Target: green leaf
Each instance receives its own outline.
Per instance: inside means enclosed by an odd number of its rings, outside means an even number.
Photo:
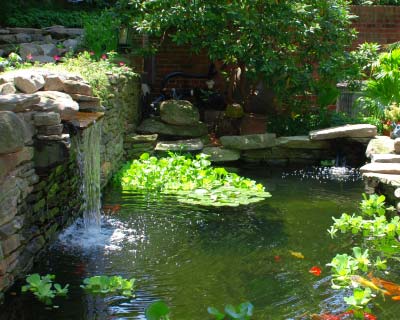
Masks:
[[[168,306],[167,305],[164,301],[158,301],[151,303],[146,309],[145,314],[147,320],[167,320],[170,311]]]

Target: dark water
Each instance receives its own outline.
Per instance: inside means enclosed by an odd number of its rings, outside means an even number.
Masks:
[[[103,204],[121,204],[121,211],[105,219],[102,235],[78,234],[74,228],[44,254],[32,272],[55,274],[57,283],[70,283],[71,290],[67,298],[58,298],[54,301],[57,308],[47,308],[28,294],[19,294],[21,284],[17,284],[6,297],[6,304],[0,311],[0,319],[143,319],[144,308],[154,300],[164,299],[172,309],[172,320],[209,320],[206,309],[211,305],[223,310],[223,305],[251,301],[255,307],[255,319],[309,319],[309,314],[324,312],[339,312],[345,308],[342,296],[330,288],[329,270],[325,266],[337,252],[346,252],[351,245],[350,241],[332,241],[326,231],[331,223],[331,215],[338,216],[343,212],[355,212],[364,187],[361,182],[321,182],[315,179],[306,179],[277,172],[272,173],[261,169],[242,169],[239,173],[263,183],[273,196],[261,204],[245,208],[208,210],[179,205],[171,199],[163,199],[148,201],[142,196],[109,189],[103,196]],[[84,292],[79,286],[84,278],[98,274],[117,275],[137,278],[136,298],[129,299],[118,296],[94,297]],[[373,311],[381,315],[380,319],[397,319],[396,312],[400,311],[397,305],[391,304]],[[322,275],[318,278],[307,271],[314,265],[322,268]],[[305,258],[299,259],[291,255],[289,250],[301,252]]]

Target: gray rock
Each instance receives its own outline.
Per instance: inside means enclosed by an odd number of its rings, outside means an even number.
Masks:
[[[360,168],[360,173],[374,172],[372,173],[389,174],[400,175],[400,164],[398,163],[369,163]]]
[[[0,95],[0,111],[4,111],[23,112],[29,109],[30,109],[36,104],[40,102],[40,98],[36,95],[30,94],[9,94],[5,95]]]
[[[75,28],[66,28],[63,26],[55,25],[57,26],[53,26],[45,28],[43,30],[51,34],[52,37],[56,39],[70,38],[83,35],[84,33],[83,29]]]
[[[207,126],[203,123],[199,122],[195,124],[188,126],[184,126],[180,125],[180,126],[168,124],[165,123],[156,118],[150,118],[144,120],[137,129],[138,132],[145,133],[155,133],[163,135],[173,136],[188,137],[199,137],[204,136],[207,132]]]
[[[16,42],[19,43],[27,43],[32,41],[32,39],[31,35],[30,35],[26,33],[18,33],[17,35],[16,33],[15,39],[16,37]]]
[[[280,147],[298,149],[329,149],[331,146],[329,142],[328,141],[320,140],[310,140],[309,136],[290,136],[288,137],[280,137],[276,139],[276,145]]]
[[[16,89],[13,83],[7,82],[9,83],[5,83],[1,85],[0,86],[0,94],[4,95],[9,94],[14,94],[16,91]]]
[[[367,124],[355,124],[353,125],[347,125],[318,130],[311,131],[309,135],[311,140],[324,140],[340,138],[363,138],[372,137],[376,136],[377,132],[376,126],[371,125]]]
[[[203,153],[210,156],[210,161],[215,162],[221,162],[236,161],[240,159],[240,151],[231,149],[227,149],[219,147],[206,147],[202,150],[202,154]]]
[[[12,44],[16,43],[16,39],[15,35],[7,34],[4,34],[0,35],[0,44]]]
[[[400,154],[400,138],[396,138],[394,141],[394,150],[396,154]]]
[[[366,157],[371,158],[372,154],[389,154],[394,153],[394,140],[389,137],[385,136],[377,136],[373,139],[371,139],[367,147],[366,152]]]
[[[63,44],[66,50],[69,51],[75,52],[77,49],[80,43],[81,42],[77,39],[68,39],[63,42]]]
[[[162,102],[160,106],[160,116],[162,121],[174,125],[187,125],[196,124],[200,118],[198,109],[192,105],[189,101],[183,100],[168,100]]]
[[[149,143],[153,144],[157,141],[158,137],[159,136],[157,134],[145,135],[134,134],[136,135],[129,135],[125,137],[125,141],[128,142],[132,142],[136,144],[143,143]]]
[[[43,63],[41,64],[49,63],[53,63],[54,61],[53,57],[52,57],[45,55],[33,55],[31,61],[36,62]]]
[[[50,167],[54,167],[55,165],[65,163],[69,158],[69,152],[67,146],[61,141],[38,141],[38,145],[39,147],[35,149],[34,160],[35,164],[35,168],[45,170]]]
[[[155,150],[158,151],[199,151],[203,149],[203,144],[201,140],[199,139],[189,139],[187,140],[165,141],[161,141],[156,144]]]
[[[379,163],[400,163],[400,155],[388,154],[372,154],[371,158],[371,162],[374,163],[374,162]]]
[[[23,43],[21,44],[20,45],[19,54],[24,60],[28,55],[37,56],[44,55],[44,54],[43,50],[40,45],[32,43]]]
[[[70,94],[79,94],[83,95],[92,96],[93,94],[92,88],[87,84],[85,83],[73,80],[65,80],[64,82],[63,91]]]
[[[0,154],[4,154],[11,153],[18,151],[22,149],[24,145],[24,133],[23,135],[24,126],[22,122],[14,113],[7,111],[0,111]]]
[[[23,227],[24,217],[22,216],[18,216],[10,222],[2,226],[0,226],[0,238],[4,238],[3,239],[7,238],[11,236],[17,232]]]
[[[14,34],[23,33],[32,35],[33,34],[41,34],[44,32],[40,29],[34,28],[26,28],[20,27],[17,27],[13,28],[7,28],[7,31],[10,33]]]
[[[93,96],[88,96],[79,94],[75,94],[71,93],[70,95],[72,99],[78,102],[90,102],[97,106],[100,106],[101,104],[101,99],[97,97]]]
[[[37,139],[47,141],[59,141],[64,140],[65,137],[64,136],[60,134],[61,135],[43,135],[39,134],[35,137],[37,137]]]
[[[35,132],[35,128],[33,124],[32,117],[33,112],[25,112],[23,113],[16,113],[17,117],[20,119],[22,124],[23,124],[24,144],[26,145],[30,145],[33,143],[32,138],[34,136]]]
[[[31,147],[25,147],[21,150],[16,152],[0,155],[0,179],[7,175],[9,173],[13,170],[20,164],[24,162],[29,161],[33,159],[33,148]]]
[[[45,81],[42,75],[38,74],[34,74],[29,72],[25,72],[27,73],[17,75],[14,79],[14,83],[17,89],[24,93],[28,93],[28,94],[37,92],[39,90],[44,87]]]
[[[47,91],[63,91],[64,86],[64,82],[65,78],[63,76],[59,75],[51,74],[52,75],[48,75],[45,77],[45,81],[44,90]]]
[[[40,98],[40,102],[35,107],[35,111],[54,111],[59,113],[62,115],[69,113],[74,113],[79,110],[79,106],[77,102],[73,100],[68,94],[62,92],[54,91],[41,91],[36,93]]]
[[[21,241],[20,236],[19,234],[14,234],[1,242],[2,249],[5,257],[6,257],[12,253],[14,251],[21,245]]]
[[[61,121],[60,114],[55,112],[40,112],[36,113],[35,113],[33,117],[34,123],[37,126],[48,126],[57,125],[61,123]]]
[[[220,137],[220,141],[222,145],[226,148],[230,149],[245,150],[262,149],[275,146],[276,144],[276,135],[273,133],[266,133],[264,134],[258,134],[235,136],[224,136]]]
[[[50,56],[52,58],[53,56],[58,54],[57,46],[51,43],[47,43],[49,44],[41,44],[40,47],[42,48],[44,56]]]
[[[36,129],[38,129],[38,135],[46,135],[61,135],[63,130],[63,124],[57,124],[59,125],[44,126],[40,126]]]

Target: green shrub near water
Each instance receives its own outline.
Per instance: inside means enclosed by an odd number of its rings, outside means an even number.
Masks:
[[[254,181],[240,176],[234,173],[227,172],[224,168],[214,168],[206,155],[202,154],[196,156],[195,158],[181,155],[171,154],[167,157],[160,158],[152,157],[145,152],[139,159],[126,164],[115,177],[115,181],[121,185],[124,190],[131,190],[154,194],[168,194],[176,196],[177,200],[182,203],[209,206],[235,206],[244,205],[261,201],[271,196],[264,188],[261,184],[258,184]]]

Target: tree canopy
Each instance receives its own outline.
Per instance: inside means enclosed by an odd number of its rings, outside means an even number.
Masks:
[[[246,73],[246,78],[256,82],[261,78],[282,97],[292,94],[301,94],[305,92],[315,92],[333,84],[340,78],[343,66],[343,52],[350,44],[355,34],[351,27],[351,15],[348,7],[350,2],[343,0],[214,0],[121,0],[119,4],[120,12],[130,19],[131,25],[140,33],[156,36],[161,42],[152,42],[154,51],[167,36],[178,45],[189,45],[194,52],[206,51],[211,61],[223,61],[225,65],[240,66]]]

